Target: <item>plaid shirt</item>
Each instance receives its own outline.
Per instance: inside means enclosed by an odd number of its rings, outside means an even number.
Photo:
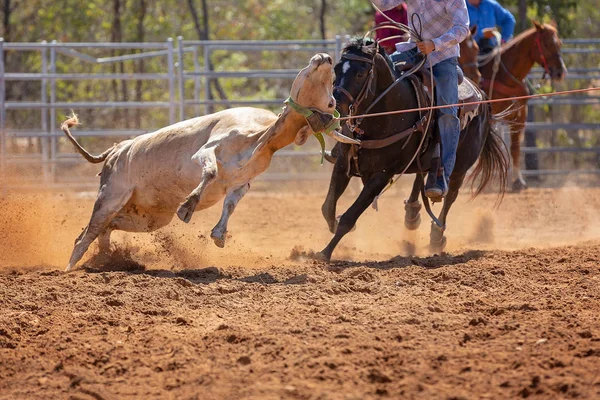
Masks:
[[[417,14],[421,17],[422,29],[421,35],[424,40],[431,39],[435,46],[435,51],[428,55],[428,65],[434,65],[449,58],[459,56],[459,43],[463,41],[467,36],[469,32],[469,17],[465,0],[405,0],[408,7],[408,14],[409,26],[419,32],[418,19],[414,19],[416,26],[412,26],[412,15]],[[372,0],[375,5],[383,11],[393,8],[402,3],[402,0]]]

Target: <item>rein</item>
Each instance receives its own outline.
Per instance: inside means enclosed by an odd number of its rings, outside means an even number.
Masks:
[[[543,79],[547,76],[545,75],[550,75],[550,72],[548,64],[542,48],[541,41],[541,33],[538,31],[536,34],[535,42],[539,51],[540,56],[544,70],[544,74],[542,75],[542,79]],[[533,53],[533,46],[532,48],[532,59],[535,59],[535,55]]]

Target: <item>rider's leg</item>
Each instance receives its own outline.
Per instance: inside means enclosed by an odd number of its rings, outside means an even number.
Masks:
[[[426,195],[432,199],[437,200],[446,195],[448,188],[447,183],[454,167],[456,156],[456,151],[458,144],[460,133],[460,124],[457,115],[457,106],[441,108],[437,110],[438,120],[438,125],[442,147],[442,158],[443,174],[440,174],[433,185],[429,185],[426,189]],[[436,83],[435,89],[436,101],[438,106],[453,104],[458,103],[458,87],[457,58],[453,57],[442,61],[433,66],[433,73]]]

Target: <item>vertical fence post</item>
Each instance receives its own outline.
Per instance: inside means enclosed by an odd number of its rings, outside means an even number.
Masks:
[[[4,55],[4,39],[0,37],[0,178],[3,178],[6,164],[6,130],[5,132],[6,124],[6,103],[5,105],[6,97],[5,70]]]
[[[185,92],[184,69],[184,58],[183,37],[179,35],[178,40],[178,76],[179,92],[180,110],[179,115],[180,121],[185,120]]]
[[[198,50],[197,46],[193,46],[194,71],[196,75],[194,77],[194,100],[199,103],[200,97],[200,78],[198,74],[200,70],[198,59]],[[200,106],[198,103],[195,107],[196,111],[196,116],[201,115]]]
[[[50,54],[50,72],[53,77],[50,81],[50,137],[50,154],[52,177],[53,181],[56,182],[56,168],[57,146],[57,139],[55,135],[56,123],[56,108],[53,106],[56,102],[56,81],[55,77],[56,73],[56,47],[57,41],[53,40],[51,43]]]
[[[204,70],[207,74],[205,76],[204,95],[204,99],[206,103],[205,108],[205,114],[209,114],[213,112],[213,105],[208,102],[212,100],[211,93],[210,89],[211,79],[208,75],[210,72],[210,60],[209,62],[210,57],[211,49],[209,45],[205,44],[203,49],[204,61]]]
[[[335,56],[334,63],[334,64],[337,63],[341,56],[342,42],[341,37],[340,35],[336,35],[335,40],[335,51],[334,58]]]
[[[172,37],[167,39],[168,58],[167,63],[168,61],[169,101],[169,118],[170,124],[174,124],[176,121],[176,108],[175,83],[174,60],[174,47]]]
[[[48,121],[48,99],[47,86],[48,80],[46,76],[48,73],[48,60],[47,41],[43,40],[41,43],[43,47],[40,52],[41,58],[41,70],[43,77],[41,81],[41,90],[40,99],[42,107],[41,108],[41,126],[43,134],[47,137],[41,139],[41,153],[44,182],[44,183],[48,183],[49,175],[48,163],[49,159],[50,145],[50,141]]]

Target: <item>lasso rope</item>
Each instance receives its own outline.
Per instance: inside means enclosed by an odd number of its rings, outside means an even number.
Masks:
[[[600,87],[592,87],[590,88],[569,90],[543,94],[537,94],[520,96],[497,99],[491,99],[472,102],[459,103],[447,105],[424,107],[409,109],[391,111],[360,115],[356,115],[351,117],[340,117],[337,119],[341,121],[359,117],[363,118],[383,116],[388,115],[409,113],[419,111],[424,111],[433,110],[451,107],[457,107],[469,105],[475,105],[511,101],[523,100],[535,98],[551,97],[568,94],[590,92],[600,90]]]

